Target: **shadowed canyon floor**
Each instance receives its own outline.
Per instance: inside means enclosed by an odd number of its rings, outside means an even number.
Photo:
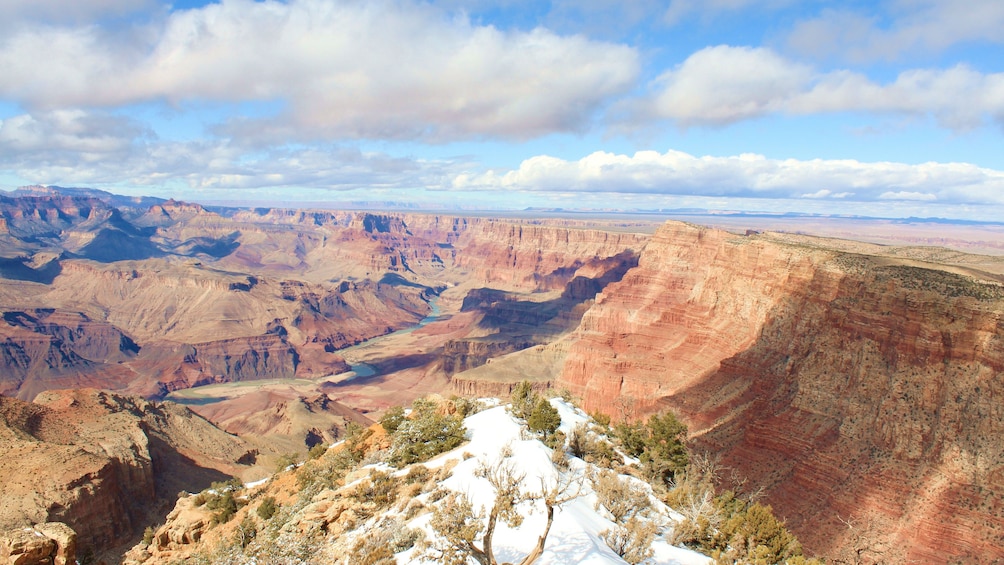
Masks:
[[[91,405],[90,394],[115,398],[138,423],[149,410],[189,413],[172,404],[144,404],[142,399],[174,399],[233,435],[235,457],[210,467],[211,454],[181,451],[196,466],[248,477],[273,466],[278,455],[337,440],[348,423],[368,424],[389,408],[428,394],[507,395],[513,383],[532,380],[540,388],[568,389],[588,410],[636,419],[671,407],[688,423],[694,447],[708,451],[743,480],[739,488],[762,492],[808,549],[838,562],[992,562],[1004,556],[1004,257],[970,252],[995,252],[1001,243],[1000,227],[842,221],[820,225],[820,234],[845,237],[850,229],[864,242],[768,231],[738,234],[676,222],[466,217],[418,214],[277,210],[211,210],[178,201],[133,207],[86,196],[0,197],[0,393],[22,400],[3,398],[11,448],[38,453],[40,469],[51,451],[87,451],[50,430],[80,428],[79,418],[35,430],[25,422],[58,422],[56,406]],[[77,499],[59,503],[64,515],[43,504],[72,479],[54,471],[43,481],[21,468],[2,467],[25,491],[18,499],[41,504],[21,507],[5,502],[3,524],[38,523],[74,515]],[[126,518],[114,531],[79,533],[82,543],[108,547],[138,533],[145,518],[114,507],[118,496],[94,486],[89,493]],[[179,451],[174,429],[145,436],[127,432],[155,485],[163,458],[159,454]],[[111,463],[85,454],[94,470],[85,479],[95,486],[117,481],[101,474]],[[83,387],[111,389],[114,393],[87,393],[75,401],[63,391]]]

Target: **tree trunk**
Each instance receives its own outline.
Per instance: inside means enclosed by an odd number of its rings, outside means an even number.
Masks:
[[[542,555],[547,536],[552,525],[554,516],[554,505],[548,503],[546,504],[547,512],[547,521],[544,531],[538,540],[537,544],[531,552],[521,561],[519,565],[530,565]]]

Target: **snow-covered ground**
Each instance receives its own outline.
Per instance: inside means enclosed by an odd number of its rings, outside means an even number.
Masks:
[[[484,507],[486,516],[496,495],[488,481],[476,473],[479,466],[497,464],[504,454],[511,453],[506,459],[519,474],[524,474],[523,491],[540,491],[542,485],[553,485],[561,472],[552,464],[552,451],[540,441],[523,431],[525,427],[501,406],[495,406],[469,417],[464,421],[471,441],[424,464],[432,470],[451,460],[458,461],[449,478],[442,482],[443,487],[466,495],[476,509]],[[602,532],[613,529],[615,525],[609,512],[597,504],[597,497],[589,480],[584,478],[579,496],[558,508],[542,555],[535,563],[541,565],[578,564],[618,564],[625,563],[603,540]],[[518,528],[512,529],[500,522],[493,545],[498,561],[519,563],[535,545],[546,524],[545,506],[540,500],[519,507],[526,518]],[[708,565],[712,560],[698,553],[669,545],[665,540],[664,533],[672,522],[670,509],[652,497],[652,520],[661,526],[652,547],[654,554],[645,564]],[[589,420],[588,416],[560,399],[552,399],[562,419],[561,430],[567,434],[578,424]],[[399,564],[432,564],[413,549],[396,555]],[[408,527],[424,529],[429,540],[437,536],[429,524],[431,516],[425,513],[408,523]],[[586,477],[588,464],[569,455],[569,473]],[[644,490],[649,488],[643,481],[628,477]]]

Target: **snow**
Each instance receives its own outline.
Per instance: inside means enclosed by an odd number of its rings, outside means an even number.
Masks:
[[[255,481],[245,483],[244,486],[245,489],[252,489],[265,484],[271,479],[271,475],[262,479]]]
[[[477,469],[485,464],[493,465],[501,461],[505,452],[512,452],[504,460],[525,476],[523,483],[524,492],[540,492],[542,484],[548,486],[554,485],[560,473],[551,462],[551,450],[538,440],[527,434],[522,423],[510,415],[503,406],[497,406],[466,418],[469,442],[426,463],[427,467],[436,468],[451,460],[458,461],[450,477],[441,483],[445,488],[466,495],[475,508],[484,507],[486,515],[496,494],[485,478],[477,476]],[[621,564],[626,563],[606,546],[601,533],[616,527],[606,509],[596,509],[596,497],[589,480],[583,478],[580,496],[556,509],[554,521],[546,542],[544,553],[535,563],[541,565],[553,565],[573,563],[590,564]],[[545,504],[538,501],[534,504],[524,503],[520,508],[525,517],[522,525],[514,529],[501,522],[495,532],[494,551],[499,562],[519,562],[535,545],[546,524]],[[653,499],[656,521],[661,524],[660,533],[653,544],[654,556],[644,563],[664,565],[708,565],[711,561],[708,557],[689,550],[671,546],[663,538],[673,519],[670,508]],[[552,403],[562,418],[560,429],[567,434],[578,424],[589,421],[589,416],[560,399],[552,399]],[[424,529],[429,540],[436,536],[429,525],[430,517],[427,513],[409,522],[408,527]],[[398,564],[434,564],[415,555],[415,549],[397,554]],[[585,476],[588,463],[569,455],[570,473]]]

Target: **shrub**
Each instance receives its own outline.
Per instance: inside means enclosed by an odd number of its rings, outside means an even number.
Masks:
[[[155,530],[152,526],[148,526],[144,529],[143,536],[143,544],[147,546],[152,545],[155,535]]]
[[[406,420],[404,409],[400,406],[396,406],[387,410],[379,421],[381,425],[388,434],[392,434],[397,431],[398,427]]]
[[[216,510],[211,519],[211,524],[215,525],[225,523],[230,521],[236,513],[238,506],[237,502],[231,491],[228,491],[221,496],[209,500],[206,505],[207,509]]]
[[[257,515],[264,520],[268,520],[272,518],[278,510],[278,506],[274,497],[269,496],[264,498],[257,508]]]
[[[411,467],[405,477],[405,482],[408,484],[423,483],[427,481],[432,474],[426,466],[418,464]]]
[[[595,423],[605,430],[609,430],[611,422],[611,417],[607,414],[596,412],[594,412],[589,415]]]
[[[656,534],[656,526],[648,521],[632,516],[624,525],[619,524],[612,529],[600,533],[606,544],[625,561],[630,564],[635,565],[651,558],[654,552],[651,546]]]
[[[422,399],[415,401],[411,418],[402,422],[393,435],[390,459],[394,464],[405,465],[427,460],[434,456],[457,447],[464,441],[466,432],[462,420],[454,416],[439,413],[434,402]]]
[[[597,497],[597,509],[601,504],[613,515],[615,523],[622,524],[629,518],[647,513],[651,506],[650,498],[647,491],[626,477],[622,477],[609,470],[602,470],[593,477],[593,487]]]
[[[362,565],[396,565],[396,561],[393,553],[387,544],[386,537],[377,532],[363,537],[358,540],[352,550],[351,563]]]
[[[291,467],[296,465],[297,461],[297,455],[291,453],[280,456],[276,464],[276,473],[280,473],[285,471]]]
[[[621,423],[616,426],[616,434],[623,448],[629,455],[639,458],[651,479],[660,479],[665,483],[673,483],[677,474],[686,468],[689,460],[685,444],[687,428],[671,411],[660,415],[652,415],[646,424],[636,423]]]
[[[555,448],[552,452],[551,461],[554,466],[559,470],[564,472],[570,470],[570,463],[566,451],[562,448]]]
[[[450,398],[450,402],[453,406],[458,417],[463,418],[477,413],[483,410],[485,406],[480,400],[462,397],[461,397],[455,395]]]
[[[720,551],[715,557],[718,563],[734,563],[749,559],[759,562],[773,563],[782,562],[787,559],[802,555],[802,550],[798,541],[773,514],[771,508],[757,503],[752,503],[743,510],[735,513],[723,523],[718,534]]]
[[[388,507],[397,499],[396,480],[388,473],[380,471],[372,471],[367,481],[360,484],[352,494],[352,497],[361,502],[370,502],[380,509]]]
[[[257,526],[254,521],[250,516],[246,515],[236,528],[234,534],[234,543],[242,548],[246,548],[258,535]]]
[[[528,428],[532,431],[540,433],[547,437],[553,434],[562,422],[558,410],[553,407],[549,401],[541,397],[538,397],[527,419]]]
[[[324,443],[317,444],[308,451],[308,459],[313,460],[317,459],[324,455],[328,448]]]
[[[533,391],[531,382],[524,380],[513,387],[510,400],[512,406],[511,410],[514,415],[519,418],[526,419],[530,416],[537,402],[537,394]]]
[[[621,458],[606,439],[598,437],[591,433],[587,424],[583,423],[574,427],[571,431],[568,438],[569,448],[573,455],[586,461],[603,467],[612,468],[615,462],[622,462]]]

